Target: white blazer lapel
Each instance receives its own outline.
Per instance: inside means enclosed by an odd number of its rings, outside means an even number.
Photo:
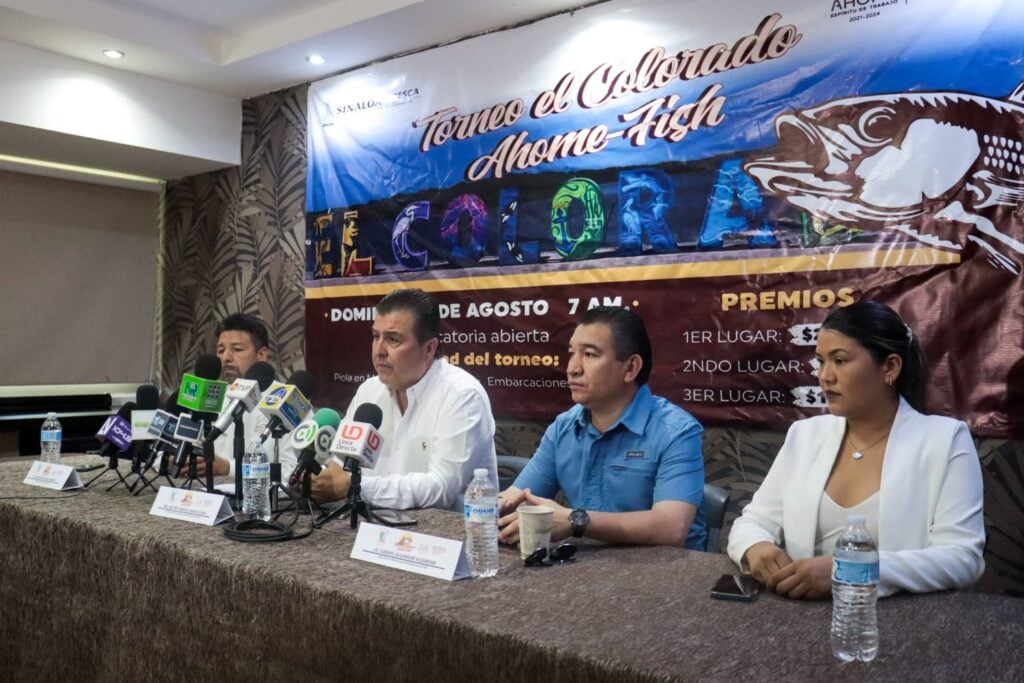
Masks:
[[[885,450],[879,495],[879,537],[876,541],[880,549],[907,547],[918,547],[915,530],[927,527],[927,515],[920,512],[927,507],[920,504],[925,494],[929,483],[915,474],[922,461],[921,452],[928,437],[927,424],[922,424],[921,415],[901,397],[899,406]]]
[[[814,545],[821,499],[840,446],[845,429],[845,420],[837,418],[826,422],[818,433],[812,436],[807,451],[811,460],[806,470],[806,478],[794,486],[795,491],[789,504],[793,515],[787,510],[786,514],[789,519],[785,527],[785,545],[788,553],[794,559],[812,557],[814,552]]]

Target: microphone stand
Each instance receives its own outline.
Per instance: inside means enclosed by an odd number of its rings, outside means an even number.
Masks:
[[[87,488],[92,484],[109,471],[113,471],[118,476],[118,480],[113,483],[105,490],[109,492],[120,483],[124,485],[127,490],[131,491],[124,475],[121,474],[118,469],[118,454],[116,451],[113,455],[109,456],[107,467],[105,468],[85,484],[83,488]]]
[[[203,455],[205,466],[206,488],[208,493],[215,493],[213,468],[215,456],[213,441],[206,438],[203,443]]]
[[[188,464],[188,473],[187,482],[179,488],[191,490],[194,484],[199,481],[197,474],[198,465],[197,448],[194,443],[189,445]]]
[[[134,490],[135,486],[141,481],[143,485],[141,489],[132,495],[137,496],[144,491],[147,486],[157,493],[157,490],[152,484],[161,476],[165,477],[169,486],[175,487],[174,482],[170,478],[167,464],[168,454],[161,451],[158,444],[152,450],[148,459],[140,472],[138,477],[129,490]],[[157,457],[161,458],[157,475],[153,480],[147,479],[145,475],[148,470],[151,469]]]
[[[399,524],[385,520],[375,514],[367,502],[361,498],[361,466],[358,460],[351,458],[344,458],[344,469],[352,474],[346,504],[323,516],[314,522],[315,527],[320,528],[328,522],[347,513],[349,518],[351,528],[356,530],[360,516],[369,522],[387,526],[399,526]]]
[[[313,473],[313,467],[316,463],[315,453],[309,453],[301,456],[298,465],[302,469],[301,480],[298,499],[294,499],[294,493],[289,493],[289,497],[294,501],[296,508],[302,500],[306,500],[308,512],[312,518],[314,513],[313,508],[322,516],[326,515],[326,511],[321,507],[319,503],[312,498],[311,491],[311,480]]]
[[[149,447],[145,460],[142,460],[141,455],[137,468],[133,462],[133,471],[138,475],[128,491],[134,492],[135,488],[140,482],[145,482],[139,493],[148,486],[156,491],[148,479],[146,479],[145,474],[152,466],[159,452],[159,448],[160,442],[158,441]],[[148,440],[145,444],[149,445]],[[133,494],[138,496],[138,493]]]
[[[297,507],[298,503],[294,495],[282,483],[281,463],[279,461],[279,441],[287,432],[282,424],[273,426],[272,435],[274,440],[273,457],[270,468],[270,478],[271,484],[270,488],[271,510],[279,515],[288,510]],[[291,507],[279,509],[279,492],[283,492],[291,503]]]
[[[241,414],[234,418],[233,443],[233,455],[235,466],[235,510],[241,511],[243,504],[243,462],[245,450],[245,435],[244,414]]]
[[[158,477],[163,476],[168,483],[168,485],[176,487],[176,485],[171,478],[169,470],[170,462],[172,455],[170,452],[163,452],[160,456],[160,461],[158,473]]]

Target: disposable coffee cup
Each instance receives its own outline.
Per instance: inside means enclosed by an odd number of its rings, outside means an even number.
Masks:
[[[547,551],[550,547],[550,539],[554,521],[554,510],[546,506],[519,505],[518,510],[520,546],[521,559],[525,559],[541,546]]]

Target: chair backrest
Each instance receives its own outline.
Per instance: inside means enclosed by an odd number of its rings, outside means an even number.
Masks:
[[[512,485],[518,475],[530,460],[527,457],[506,455],[497,455],[497,467],[499,482],[499,491],[502,491]]]
[[[715,485],[705,484],[704,489],[705,512],[707,537],[706,552],[720,553],[720,537],[730,496],[728,491]]]

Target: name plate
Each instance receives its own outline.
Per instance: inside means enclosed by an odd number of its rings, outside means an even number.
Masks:
[[[466,578],[470,575],[468,564],[463,552],[463,542],[365,522],[360,524],[355,543],[350,557],[356,559],[449,581]]]
[[[77,472],[73,466],[54,463],[49,463],[36,460],[32,465],[23,483],[34,486],[55,490],[68,490],[83,487]]]
[[[234,517],[227,499],[221,495],[166,486],[161,486],[149,513],[152,515],[212,526]]]

